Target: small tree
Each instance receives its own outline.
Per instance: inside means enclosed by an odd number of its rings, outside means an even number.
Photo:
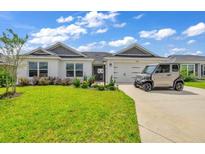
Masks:
[[[28,36],[27,34],[24,38],[20,38],[12,29],[7,29],[6,31],[2,33],[2,36],[0,36],[0,47],[1,51],[5,57],[5,67],[4,67],[7,72],[11,75],[12,82],[11,83],[12,89],[12,93],[15,94],[16,92],[17,73],[17,69],[19,65],[20,57],[20,53],[23,46],[26,42],[28,38]],[[10,83],[6,82],[6,93],[8,93],[9,84]]]

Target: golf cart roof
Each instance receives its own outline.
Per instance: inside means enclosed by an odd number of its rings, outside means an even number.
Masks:
[[[149,65],[158,65],[171,64],[180,64],[178,63],[174,63],[166,62],[162,62],[164,63],[160,63],[148,64]]]

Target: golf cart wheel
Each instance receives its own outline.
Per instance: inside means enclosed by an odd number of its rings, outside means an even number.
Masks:
[[[138,83],[134,83],[134,85],[137,89],[138,88],[140,87],[136,84]]]
[[[143,90],[147,92],[152,90],[152,86],[151,83],[147,82],[145,83],[144,83],[142,87],[143,87]]]
[[[175,90],[178,91],[182,91],[184,87],[184,84],[181,82],[177,82],[175,86]]]

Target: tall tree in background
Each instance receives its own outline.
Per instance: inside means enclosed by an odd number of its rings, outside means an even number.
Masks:
[[[7,29],[5,32],[4,31],[0,37],[0,47],[1,51],[3,54],[5,58],[4,57],[5,62],[5,66],[4,67],[6,71],[10,74],[12,81],[10,85],[9,84],[6,84],[6,93],[8,93],[8,89],[11,84],[12,89],[12,93],[15,94],[16,92],[17,73],[17,69],[19,65],[21,49],[28,39],[28,35],[27,35],[23,38],[19,37],[12,29]]]

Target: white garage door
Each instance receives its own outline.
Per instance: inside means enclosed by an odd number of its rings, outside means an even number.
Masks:
[[[115,63],[114,66],[114,80],[115,78],[116,82],[121,83],[133,83],[137,73],[141,73],[145,66],[145,65],[136,64],[132,63]]]

